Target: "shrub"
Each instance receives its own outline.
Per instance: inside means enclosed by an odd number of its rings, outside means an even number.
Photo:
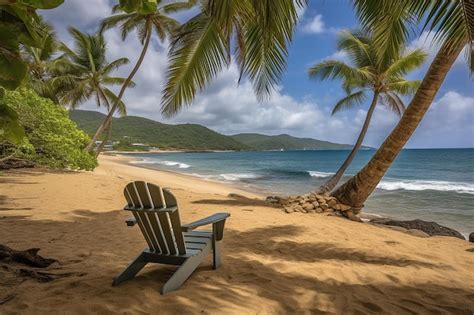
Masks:
[[[76,124],[69,119],[67,110],[53,103],[51,100],[40,97],[33,91],[25,88],[21,88],[15,91],[6,91],[3,101],[18,114],[19,121],[25,132],[25,136],[21,144],[16,145],[16,151],[18,156],[32,161],[38,164],[54,168],[61,168],[93,170],[97,163],[96,156],[83,150],[90,140],[84,132],[77,128]]]

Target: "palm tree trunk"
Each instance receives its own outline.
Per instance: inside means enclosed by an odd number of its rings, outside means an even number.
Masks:
[[[379,92],[374,92],[373,99],[366,116],[363,126],[356,142],[350,153],[347,157],[334,176],[333,176],[327,181],[317,189],[316,194],[323,194],[331,191],[334,189],[353,160],[361,146],[365,137],[374,111],[377,105],[379,94]]]
[[[391,133],[364,168],[348,181],[331,194],[343,203],[358,208],[362,208],[364,203],[376,187],[386,172],[418,126],[430,106],[452,65],[460,53],[466,43],[464,42],[455,46],[446,44],[441,47],[433,61],[414,97],[397,125]]]
[[[149,29],[140,55],[138,60],[134,67],[122,86],[118,96],[118,98],[114,104],[111,108],[107,116],[103,122],[99,127],[96,132],[88,146],[86,148],[87,151],[92,151],[93,148],[97,139],[102,133],[106,127],[112,119],[115,112],[118,106],[118,104],[122,98],[124,94],[126,89],[132,80],[134,76],[140,67],[143,61],[148,48],[152,33],[152,29]],[[97,153],[100,153],[99,149]]]
[[[112,122],[112,120],[110,120],[108,125],[106,128],[106,132],[105,136],[103,140],[97,149],[96,153],[96,157],[98,157],[100,153],[103,149],[105,145],[109,139],[111,134]]]

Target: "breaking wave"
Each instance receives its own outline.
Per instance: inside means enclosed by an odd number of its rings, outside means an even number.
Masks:
[[[452,192],[462,193],[469,194],[474,194],[474,184],[468,183],[458,182],[440,181],[418,180],[404,180],[398,181],[388,180],[384,180],[376,187],[383,190],[391,191],[396,190],[406,190],[415,191],[430,190]]]

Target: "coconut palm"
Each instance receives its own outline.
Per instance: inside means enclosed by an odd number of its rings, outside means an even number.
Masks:
[[[121,100],[129,83],[133,78],[139,69],[147,52],[153,33],[156,33],[160,41],[163,41],[175,31],[179,25],[178,21],[166,15],[168,14],[191,8],[195,4],[195,0],[169,3],[164,3],[160,0],[155,1],[157,2],[150,1],[145,9],[140,5],[140,1],[136,1],[135,7],[131,7],[118,5],[114,6],[112,13],[116,14],[103,20],[101,26],[101,32],[114,27],[120,27],[122,38],[124,41],[131,32],[136,31],[139,40],[143,46],[139,57],[135,65],[126,80],[122,85],[121,89],[118,95],[118,100]],[[91,142],[86,149],[91,151],[94,146],[94,143],[107,126],[112,122],[113,115],[118,108],[119,103],[114,102],[107,116],[94,135]]]
[[[315,65],[309,69],[309,77],[317,79],[340,79],[347,95],[338,101],[333,109],[332,114],[359,105],[363,105],[369,94],[373,95],[362,129],[352,150],[336,173],[318,189],[317,193],[321,194],[331,191],[337,184],[361,147],[367,131],[374,111],[377,105],[383,105],[398,115],[402,115],[406,107],[401,96],[413,95],[421,81],[413,81],[404,79],[404,75],[421,66],[427,54],[418,49],[402,54],[403,45],[400,45],[392,58],[380,58],[376,52],[377,48],[373,40],[372,34],[365,32],[354,32],[344,31],[339,34],[338,49],[346,54],[353,64],[348,64],[342,61],[334,60],[325,60]]]
[[[366,200],[374,190],[392,163],[408,141],[432,103],[448,72],[464,48],[468,47],[468,58],[473,56],[473,30],[468,27],[474,25],[474,2],[466,0],[455,0],[451,1],[429,0],[424,1],[410,0],[354,0],[354,5],[361,22],[364,26],[373,30],[378,55],[382,56],[391,52],[397,43],[406,41],[409,32],[411,22],[425,21],[425,26],[435,33],[435,40],[441,45],[413,98],[396,126],[368,163],[352,178],[332,193],[342,202],[357,208],[361,208]],[[474,70],[474,63],[470,62],[471,70]]]
[[[257,97],[261,100],[269,96],[273,89],[278,83],[285,68],[288,51],[288,44],[291,40],[298,18],[297,10],[306,5],[307,0],[275,0],[269,1],[241,0],[237,1],[203,0],[200,7],[200,12],[180,27],[178,32],[171,42],[167,80],[162,97],[162,114],[168,117],[176,114],[184,106],[191,104],[198,90],[203,90],[220,72],[231,64],[232,58],[231,48],[235,48],[236,61],[240,69],[241,79],[245,74],[250,79]]]
[[[119,67],[129,63],[128,58],[119,58],[109,63],[106,59],[106,43],[102,33],[90,34],[84,33],[74,28],[69,28],[69,32],[73,38],[75,47],[71,48],[64,44],[60,45],[59,49],[64,53],[57,62],[56,69],[61,74],[54,78],[52,82],[53,86],[58,84],[65,85],[63,82],[67,82],[68,88],[63,91],[60,95],[59,102],[74,109],[93,97],[98,107],[104,106],[110,112],[111,108],[111,104],[117,104],[117,109],[122,116],[127,114],[125,105],[114,93],[109,87],[116,85],[121,85],[126,82],[128,86],[134,86],[133,82],[121,77],[111,76],[112,72],[118,69]],[[102,142],[103,145],[107,140],[110,132],[109,132]],[[107,127],[110,131],[110,122]]]
[[[28,82],[29,86],[37,92],[41,96],[50,99],[57,104],[59,103],[58,92],[51,83],[54,71],[54,65],[56,60],[55,55],[59,45],[56,34],[52,26],[40,17],[37,22],[36,26],[43,35],[38,42],[36,47],[25,45],[22,48],[22,57],[28,67],[29,78]]]

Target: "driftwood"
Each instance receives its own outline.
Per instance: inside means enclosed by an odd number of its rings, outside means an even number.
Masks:
[[[13,262],[23,264],[32,267],[43,268],[47,267],[57,260],[44,258],[36,253],[38,253],[40,249],[38,248],[33,248],[23,251],[15,250],[7,246],[0,244],[0,261],[2,262],[9,263]]]

